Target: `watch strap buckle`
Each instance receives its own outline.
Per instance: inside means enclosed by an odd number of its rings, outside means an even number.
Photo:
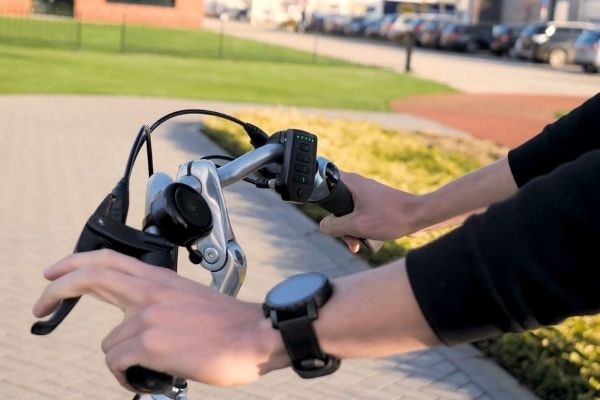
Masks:
[[[329,355],[325,355],[324,359],[315,358],[302,360],[302,361],[293,362],[293,369],[302,379],[309,379],[319,377],[333,373],[340,367],[341,362],[339,358]]]

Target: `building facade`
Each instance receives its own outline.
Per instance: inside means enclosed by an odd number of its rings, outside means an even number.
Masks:
[[[204,15],[204,0],[74,0],[74,16],[84,21],[96,22],[140,24],[175,27],[198,28],[202,26]]]
[[[32,12],[32,0],[2,0],[0,3],[0,13],[7,15],[26,15]]]
[[[204,19],[204,0],[71,0],[62,2],[68,7],[70,13],[71,6],[73,16],[84,21],[110,23],[124,23],[175,27],[196,28],[201,27]],[[38,12],[49,13],[53,12],[51,7],[43,7],[31,0],[0,0],[0,14],[11,15],[25,15]],[[56,1],[47,1],[48,5],[52,5]]]
[[[554,13],[554,19],[560,21],[574,20],[585,21],[600,23],[600,0],[558,0],[555,2]]]

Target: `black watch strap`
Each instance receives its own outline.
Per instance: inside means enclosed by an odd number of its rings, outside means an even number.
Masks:
[[[340,358],[325,354],[320,347],[314,330],[312,321],[309,316],[301,316],[278,322],[278,327],[291,360],[294,370],[303,378],[312,378],[326,375],[334,372],[340,367]]]

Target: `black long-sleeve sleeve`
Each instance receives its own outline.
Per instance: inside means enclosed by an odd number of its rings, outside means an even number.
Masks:
[[[432,243],[410,252],[407,257],[407,269],[412,288],[425,317],[442,342],[451,345],[508,332],[515,332],[555,323],[569,316],[600,312],[600,257],[597,252],[600,235],[600,149],[593,150],[600,141],[600,96],[596,96],[574,112],[576,117],[566,117],[523,146],[513,159],[518,162],[512,167],[521,189],[512,198],[493,205],[483,214],[469,218],[462,227]],[[566,155],[558,154],[563,148]],[[574,137],[569,144],[569,135]]]
[[[600,92],[584,103],[555,122],[546,126],[542,132],[523,144],[509,152],[508,157],[511,171],[519,188],[535,177],[549,173],[563,163],[571,161],[591,150],[600,149]]]

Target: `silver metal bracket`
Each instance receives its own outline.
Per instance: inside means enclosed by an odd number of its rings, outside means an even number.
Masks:
[[[211,233],[207,236],[198,240],[191,246],[191,250],[201,257],[201,266],[210,271],[213,279],[211,286],[218,291],[232,296],[236,295],[244,280],[247,267],[245,254],[236,241],[229,219],[225,200],[216,166],[210,160],[196,160],[180,166],[176,181],[185,183],[199,191],[207,203],[212,214],[213,226]]]
[[[187,400],[188,398],[187,396],[188,390],[187,386],[183,388],[179,388],[173,387],[169,393],[163,394],[148,394],[140,396],[140,400]]]

